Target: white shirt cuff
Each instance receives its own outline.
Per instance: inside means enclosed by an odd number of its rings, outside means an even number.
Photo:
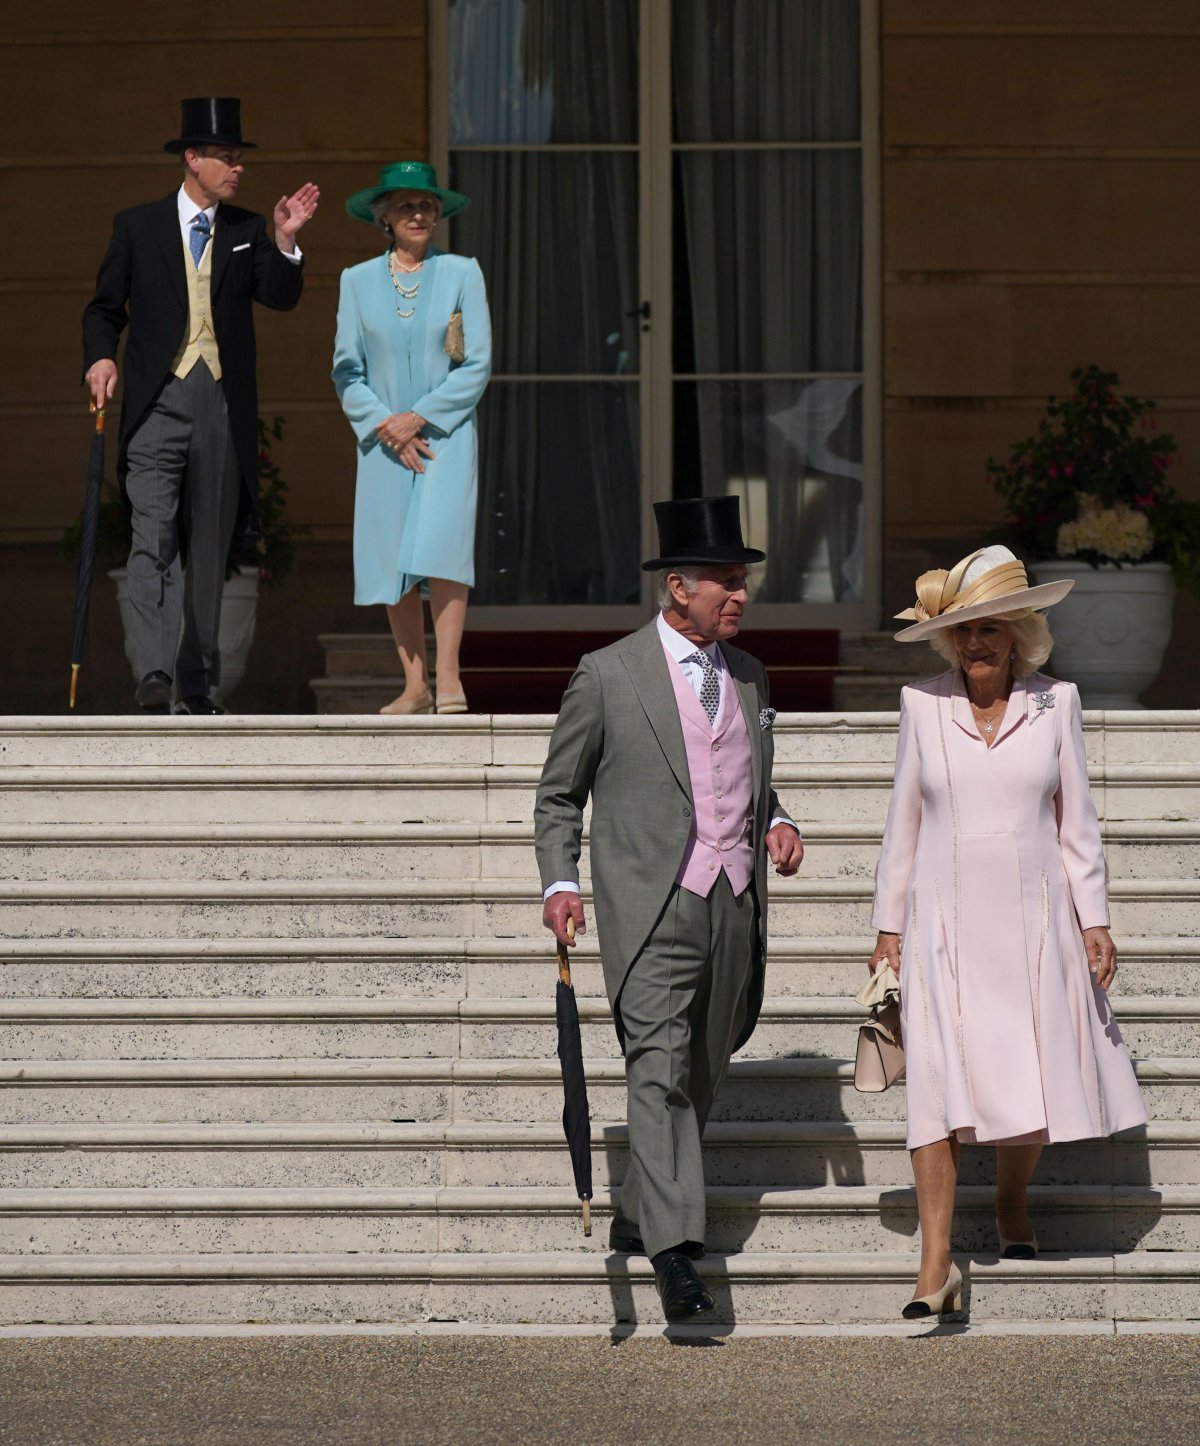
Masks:
[[[769,831],[779,824],[784,824],[796,831],[798,836],[800,836],[800,831],[794,821],[787,817],[779,816],[772,819],[769,827]]]
[[[570,881],[556,881],[544,890],[543,899],[545,903],[554,893],[567,892],[580,895],[580,888],[577,883]]]
[[[303,258],[303,254],[297,244],[295,248],[292,252],[285,251],[277,247],[283,257],[293,264],[300,264]]]

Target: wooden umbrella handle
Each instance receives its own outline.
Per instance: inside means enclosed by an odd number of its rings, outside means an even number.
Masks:
[[[572,987],[571,973],[567,948],[561,941],[557,941],[557,957],[560,980],[568,987]],[[569,938],[575,940],[575,928],[573,916],[568,915],[566,927]]]

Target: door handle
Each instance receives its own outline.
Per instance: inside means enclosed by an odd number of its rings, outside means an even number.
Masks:
[[[650,331],[651,303],[648,299],[642,301],[638,307],[625,313],[628,318],[641,318],[643,324],[641,328],[643,332]]]

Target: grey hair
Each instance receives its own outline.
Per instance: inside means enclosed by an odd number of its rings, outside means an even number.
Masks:
[[[369,204],[370,211],[375,222],[389,239],[394,235],[393,230],[383,220],[384,213],[390,206],[393,196],[397,194],[397,190],[390,190],[373,199]],[[436,212],[435,221],[441,218],[442,206],[441,199],[434,198]]]
[[[679,577],[689,595],[694,594],[699,586],[700,578],[698,570],[694,567],[688,568],[680,566],[659,571],[656,575],[656,593],[659,610],[665,610],[670,607],[673,601],[669,585],[669,577],[674,576]]]
[[[1037,671],[1050,657],[1053,647],[1053,638],[1045,615],[1032,609],[1024,609],[1010,613],[998,614],[994,620],[1005,624],[1011,629],[1016,656],[1013,662],[1012,672],[1014,677],[1023,678]],[[929,646],[951,667],[959,666],[960,658],[953,637],[953,628],[944,628],[932,635]]]

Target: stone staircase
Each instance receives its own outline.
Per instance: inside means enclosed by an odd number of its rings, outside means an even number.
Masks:
[[[621,1062],[608,1018],[593,935],[575,959],[593,1120],[596,1227],[584,1240],[562,1137],[553,1009],[554,968],[533,873],[530,816],[549,717],[378,718],[331,715],[274,719],[10,719],[0,723],[0,1110],[0,1322],[660,1321],[647,1262],[607,1254],[607,1223],[626,1160]],[[803,879],[772,884],[773,943],[763,1021],[730,1078],[708,1134],[711,1253],[703,1267],[726,1321],[893,1322],[915,1276],[916,1214],[903,1138],[903,1094],[856,1095],[849,1066],[866,955],[871,878],[890,786],[895,716],[876,713],[780,716],[775,782],[807,832]],[[1196,713],[1085,714],[1096,799],[1104,823],[1122,968],[1117,1006],[1153,1115],[1144,1133],[1048,1149],[1039,1170],[1034,1211],[1047,1254],[1034,1263],[996,1261],[987,1150],[965,1150],[957,1244],[968,1264],[972,1319],[1170,1319],[1200,1317],[1200,721]]]

